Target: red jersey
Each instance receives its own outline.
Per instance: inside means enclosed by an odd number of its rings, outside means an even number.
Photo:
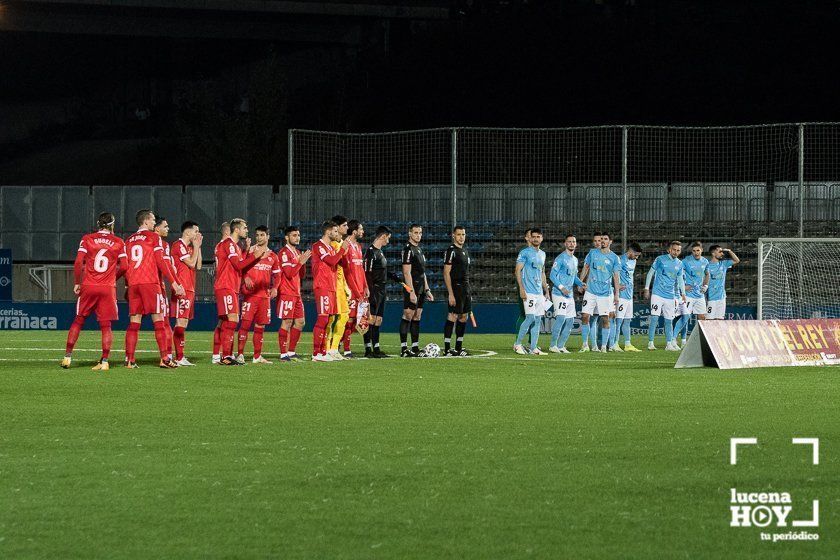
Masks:
[[[192,244],[186,245],[182,239],[177,239],[172,245],[171,249],[172,255],[175,265],[177,276],[185,291],[190,292],[195,292],[195,286],[196,270],[188,266],[185,262],[188,259],[195,253]]]
[[[228,290],[239,294],[242,276],[247,270],[257,262],[254,256],[251,254],[243,256],[243,252],[239,246],[231,238],[227,238],[219,243],[216,247],[215,254],[216,269],[215,274],[214,290]]]
[[[175,262],[171,254],[170,250],[170,246],[168,242],[161,238],[161,245],[163,248],[163,256],[164,260],[170,268],[170,270],[175,279],[175,281],[180,283],[180,280],[177,275],[177,270],[175,266]],[[163,282],[163,275],[161,272],[160,279],[161,287],[165,289]]]
[[[364,259],[362,250],[360,244],[351,241],[341,263],[343,268],[346,282],[351,291],[353,299],[363,299],[367,285],[364,268]]]
[[[339,262],[346,252],[343,247],[337,251],[330,245],[320,240],[313,245],[312,251],[311,264],[313,279],[313,290],[323,292],[336,292],[336,270]]]
[[[305,266],[299,263],[298,257],[301,253],[298,249],[287,244],[277,253],[281,270],[278,292],[279,296],[299,297],[301,294],[301,281],[305,277],[306,271]]]
[[[177,283],[170,263],[164,259],[164,250],[161,238],[156,232],[148,230],[140,230],[127,238],[125,245],[129,263],[126,273],[126,280],[129,285],[152,284],[160,284],[160,273],[171,283]]]
[[[82,237],[74,266],[75,283],[88,286],[94,285],[115,287],[117,275],[117,263],[124,271],[128,268],[124,241],[106,229],[97,232],[88,234]]]
[[[247,296],[265,298],[269,298],[272,282],[272,277],[280,272],[279,260],[276,254],[269,249],[258,262],[251,268],[247,272],[244,276],[253,282],[253,287],[249,290],[243,282],[242,289],[242,293]]]

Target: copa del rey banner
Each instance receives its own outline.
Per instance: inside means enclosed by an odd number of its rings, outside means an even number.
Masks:
[[[700,321],[692,333],[676,364],[675,368],[684,368],[708,366],[729,369],[784,366],[821,365],[840,365],[840,319],[800,319],[796,320],[762,320]]]

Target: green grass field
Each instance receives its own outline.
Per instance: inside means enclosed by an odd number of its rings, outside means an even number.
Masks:
[[[517,357],[511,351],[512,336],[467,336],[467,348],[498,352],[491,357],[283,364],[229,368],[209,365],[209,333],[188,333],[189,353],[200,366],[169,371],[157,369],[151,333],[141,335],[141,370],[122,369],[122,333],[115,333],[114,369],[102,375],[89,370],[98,353],[98,332],[83,332],[70,371],[59,368],[65,333],[0,332],[0,557],[5,558],[710,558],[837,558],[840,554],[840,460],[840,370],[828,368],[767,369],[746,371],[673,370],[676,354],[664,352]],[[729,490],[791,492],[794,508],[791,518],[810,519],[812,498],[821,501],[817,542],[763,542],[760,532],[782,533],[792,529],[730,528]],[[729,465],[729,437],[757,437],[760,445],[741,449],[738,466]],[[812,466],[810,448],[791,445],[791,437],[820,437],[820,465]],[[386,350],[395,351],[396,335],[385,335]],[[266,337],[267,349],[276,349],[275,334]]]

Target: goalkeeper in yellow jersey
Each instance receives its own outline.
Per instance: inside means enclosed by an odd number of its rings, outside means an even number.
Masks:
[[[339,264],[336,270],[336,307],[335,314],[331,316],[327,333],[327,354],[335,360],[345,360],[339,349],[349,317],[349,300],[350,292],[346,282],[343,267]],[[332,221],[338,225],[338,230],[343,240],[348,234],[348,219],[342,215],[333,216]],[[337,250],[341,245],[341,241],[332,241],[332,246]]]

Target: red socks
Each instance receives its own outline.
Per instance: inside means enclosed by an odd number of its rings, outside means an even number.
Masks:
[[[289,332],[289,337],[288,352],[295,353],[297,344],[301,336],[302,330],[292,327]]]
[[[262,346],[263,344],[264,331],[265,327],[261,325],[256,325],[254,328],[254,338],[253,336],[254,352],[253,357],[256,359],[261,357]]]
[[[213,338],[213,355],[219,355],[221,347],[221,324],[215,328]],[[221,323],[222,323],[226,320],[222,320]]]
[[[164,318],[164,325],[167,339],[167,343],[166,347],[168,356],[172,356],[173,353],[174,341],[173,331],[170,322],[168,318]]]
[[[221,355],[224,357],[233,356],[233,350],[234,334],[236,329],[237,323],[232,321],[226,320],[222,322],[220,335],[221,343]]]
[[[326,315],[319,315],[313,329],[313,355],[318,355],[326,353],[326,329],[329,323],[330,316]]]
[[[289,337],[289,333],[281,327],[278,333],[278,342],[281,356],[287,353],[287,341]]]
[[[243,321],[240,326],[238,340],[238,354],[244,354],[246,344],[248,337],[248,333],[250,330],[253,322],[247,321]]]
[[[154,328],[155,336],[161,359],[162,360],[166,359],[169,350],[171,339],[167,334],[166,326],[164,320],[154,321]]]
[[[343,347],[345,351],[350,351],[351,347],[351,337],[354,330],[356,322],[355,318],[351,318],[347,321],[344,332],[342,337]]]
[[[126,357],[130,363],[135,361],[135,353],[138,339],[138,335],[140,328],[140,323],[130,322],[125,334],[125,349]]]
[[[185,327],[175,326],[173,330],[173,343],[174,341],[176,359],[180,360],[184,358],[185,339]]]
[[[77,341],[84,324],[85,318],[77,315],[70,327],[68,331],[66,346],[66,353],[68,354],[72,353],[74,347]]]
[[[113,340],[113,335],[111,323],[110,321],[103,321],[99,322],[102,339],[102,351],[101,360],[108,360]]]

